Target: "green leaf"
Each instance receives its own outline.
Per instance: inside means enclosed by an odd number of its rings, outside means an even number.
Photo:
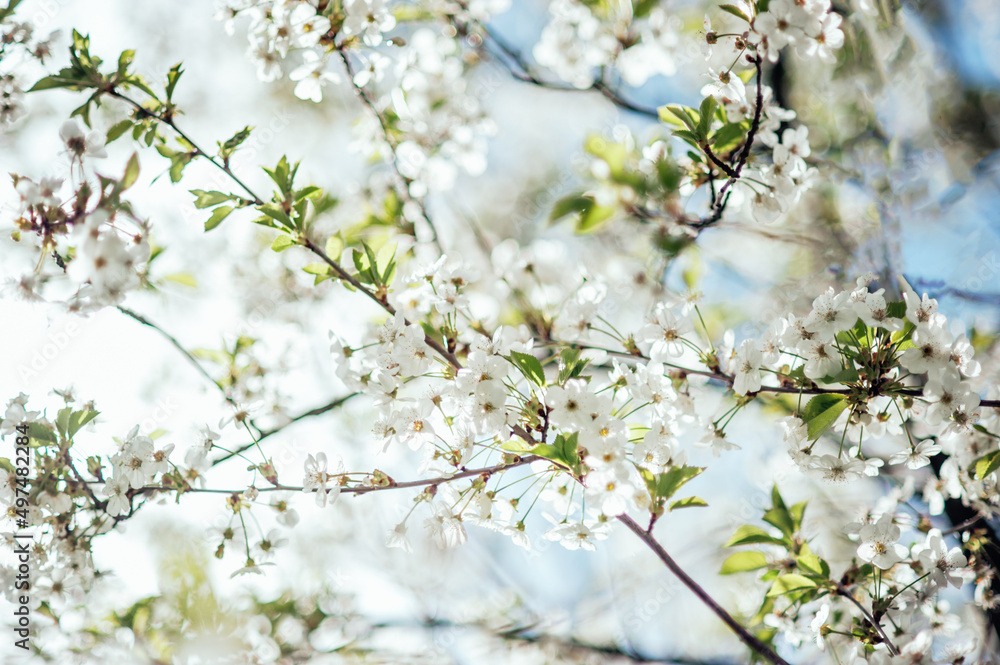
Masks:
[[[887,303],[886,315],[890,317],[902,319],[906,318],[906,305],[905,301],[895,301]]]
[[[294,225],[290,217],[280,208],[274,204],[268,203],[258,207],[259,211],[275,220],[284,227],[290,230],[294,229]]]
[[[800,530],[802,525],[804,514],[807,504],[808,503],[804,501],[793,505],[789,508],[789,512],[792,517],[795,528],[796,531]]]
[[[755,551],[742,551],[730,555],[724,562],[720,571],[720,575],[728,575],[736,573],[759,569],[767,566],[767,559],[763,553]]]
[[[700,467],[682,466],[684,467],[675,467],[664,473],[658,474],[656,478],[655,497],[664,500],[671,498],[681,487],[704,471],[704,468]]]
[[[692,132],[696,132],[698,124],[692,115],[692,110],[682,106],[670,104],[658,108],[658,113],[661,120],[679,127],[685,127]]]
[[[673,511],[679,509],[693,507],[706,507],[708,506],[707,502],[699,497],[693,496],[672,502],[669,507],[669,511]]]
[[[169,70],[167,76],[167,83],[165,87],[166,96],[167,100],[171,100],[173,92],[180,77],[183,73],[182,67],[182,63],[178,63]]]
[[[728,4],[724,4],[719,6],[719,10],[720,9],[749,23],[751,22],[751,19],[739,8],[733,5]]]
[[[124,76],[134,59],[135,51],[131,49],[122,52],[118,59],[117,72],[118,76]]]
[[[581,463],[578,451],[578,434],[574,433],[568,436],[558,435],[554,444],[538,444],[530,447],[527,443],[516,438],[501,445],[501,449],[520,454],[532,454],[547,459],[563,466],[578,474],[581,469]]]
[[[214,210],[211,216],[205,223],[205,231],[209,231],[217,227],[234,209],[232,206],[220,206]]]
[[[140,169],[137,153],[133,153],[128,161],[122,178],[120,182],[121,191],[127,190],[130,187],[135,183],[139,175]]]
[[[62,439],[70,438],[68,436],[69,420],[72,413],[72,408],[68,406],[61,409],[57,412],[57,416],[55,420],[56,429]]]
[[[335,235],[330,237],[329,237],[325,244],[324,253],[333,261],[338,262],[345,246],[343,239]]]
[[[811,553],[800,555],[797,559],[797,563],[799,567],[809,574],[817,575],[825,578],[829,578],[830,568],[826,561]]]
[[[303,271],[309,274],[319,276],[330,275],[332,269],[327,263],[311,263],[303,267]]]
[[[535,446],[533,446],[521,438],[514,438],[500,445],[502,450],[513,452],[519,454],[530,453]]]
[[[510,351],[510,360],[520,371],[527,379],[536,385],[543,387],[546,385],[544,370],[539,360],[533,356],[515,351]]]
[[[711,143],[716,153],[720,155],[724,155],[732,150],[742,143],[749,128],[743,123],[726,123],[712,135]]]
[[[296,244],[296,241],[290,236],[286,234],[281,234],[275,238],[271,245],[271,249],[276,252],[281,252]]]
[[[594,205],[594,198],[580,194],[575,194],[558,200],[554,205],[549,217],[549,221],[553,222],[573,213],[582,213]]]
[[[737,530],[724,547],[732,547],[741,545],[756,544],[771,544],[786,547],[787,545],[784,540],[772,536],[759,527],[752,525],[742,525]]]
[[[113,125],[108,130],[106,134],[107,143],[109,144],[113,141],[119,138],[133,126],[132,120],[127,119],[119,122]]]
[[[614,215],[615,209],[611,207],[597,205],[596,202],[587,210],[582,212],[575,228],[576,232],[583,234],[594,232],[602,226],[604,222]]]
[[[8,4],[4,9],[0,9],[0,21],[6,20],[7,17],[11,15],[21,0],[9,0]]]
[[[984,456],[975,461],[974,468],[975,478],[982,480],[987,476],[1000,468],[1000,451],[995,451]]]
[[[54,444],[58,443],[58,439],[53,431],[42,424],[37,422],[33,422],[28,425],[28,437],[33,440],[50,444]],[[39,446],[44,444],[35,444]]]
[[[234,195],[212,190],[208,191],[199,189],[194,189],[189,191],[197,197],[194,203],[196,208],[201,209],[211,207],[236,198]]]
[[[67,428],[67,438],[72,439],[79,430],[98,416],[100,412],[89,410],[77,411],[71,413],[68,419]]]
[[[776,596],[798,590],[813,588],[817,586],[816,582],[806,577],[796,574],[786,574],[778,577],[767,594],[767,596]]]
[[[579,360],[580,349],[567,348],[560,351],[560,358],[562,363],[558,378],[557,383],[562,384],[569,379],[579,377],[589,363],[588,359]]]
[[[700,137],[707,137],[711,128],[711,123],[717,106],[717,102],[713,96],[709,96],[704,98],[700,106],[700,119],[698,124],[697,131]]]
[[[815,440],[831,428],[842,412],[847,408],[848,404],[843,395],[837,394],[820,394],[814,396],[806,405],[803,411],[802,418],[807,425],[809,440]]]
[[[35,83],[27,92],[34,92],[51,89],[60,88],[68,88],[77,90],[81,90],[91,86],[87,85],[86,81],[80,78],[74,73],[72,69],[64,69],[57,75],[53,75],[44,77]]]
[[[683,140],[694,147],[700,149],[701,136],[694,132],[681,129],[672,131],[674,136]]]
[[[189,153],[185,153],[181,152],[174,155],[172,159],[172,163],[169,172],[171,182],[176,183],[180,181],[184,169],[194,156]]]
[[[219,155],[224,159],[228,159],[249,137],[253,129],[251,126],[246,126],[224,142],[219,143]]]

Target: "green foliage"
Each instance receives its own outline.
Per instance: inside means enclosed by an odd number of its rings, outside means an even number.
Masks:
[[[65,407],[58,412],[55,422],[58,433],[63,440],[71,440],[80,429],[99,415],[99,412],[90,410],[75,411],[70,407]]]
[[[580,349],[565,348],[560,353],[560,368],[557,383],[561,385],[571,378],[578,378],[586,368],[589,363],[588,359],[580,359]]]
[[[816,440],[833,426],[840,414],[847,408],[848,404],[844,395],[836,394],[819,394],[812,397],[805,407],[802,414],[802,420],[806,423],[810,440]]]
[[[517,367],[524,377],[537,386],[542,387],[546,385],[544,370],[539,360],[530,354],[521,353],[516,351],[511,351],[508,360]]]
[[[640,473],[643,478],[651,497],[650,513],[658,518],[666,510],[672,511],[680,508],[706,506],[707,502],[697,497],[691,497],[673,502],[667,508],[667,503],[685,484],[705,471],[703,467],[684,466],[674,467],[665,472],[655,474],[644,468],[639,469]]]
[[[578,450],[578,433],[573,433],[569,435],[559,434],[553,444],[540,443],[533,446],[520,439],[515,439],[503,444],[501,449],[519,454],[532,454],[552,461],[572,471],[575,476],[579,477],[582,472],[582,464]]]
[[[749,23],[752,21],[741,9],[736,6],[729,4],[724,4],[719,6],[720,9]]]
[[[554,222],[570,215],[575,215],[575,230],[579,233],[589,233],[597,230],[615,213],[614,208],[598,205],[594,197],[589,194],[574,194],[557,201],[550,214],[550,221]]]

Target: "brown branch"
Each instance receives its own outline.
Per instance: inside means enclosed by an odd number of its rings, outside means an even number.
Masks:
[[[651,534],[632,519],[626,512],[616,518],[624,524],[657,555],[666,566],[685,586],[729,627],[747,646],[774,665],[790,665],[786,661],[739,623],[696,582],[684,571]]]
[[[472,469],[464,469],[452,475],[418,480],[397,482],[393,481],[386,485],[370,486],[361,485],[348,487],[344,486],[340,488],[340,494],[365,494],[378,491],[433,486],[439,485],[456,480],[476,476],[489,476],[499,471],[524,466],[544,458],[534,455],[528,455],[510,463],[500,463],[487,467]],[[192,487],[184,489],[182,493],[201,493],[234,494],[242,493],[244,489],[228,489],[196,488]],[[170,492],[178,491],[178,487],[164,486],[145,486],[134,491],[135,493]],[[270,487],[258,488],[259,492],[291,491],[302,492],[304,487],[296,486],[279,485]],[[335,476],[340,474],[331,474]]]
[[[727,173],[729,177],[719,190],[718,196],[713,203],[713,212],[711,216],[696,223],[694,227],[700,229],[713,225],[721,219],[724,210],[729,199],[730,189],[739,178],[748,158],[760,125],[763,103],[762,78],[762,59],[759,55],[753,61],[756,71],[755,79],[756,83],[756,101],[754,114],[744,147],[739,154],[736,167]]]

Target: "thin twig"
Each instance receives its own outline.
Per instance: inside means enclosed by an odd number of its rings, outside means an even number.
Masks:
[[[266,430],[259,430],[257,441],[252,441],[240,447],[213,461],[212,467],[243,453],[259,444],[263,440],[283,430],[289,426],[304,419],[324,414],[340,406],[350,399],[361,393],[351,393],[335,399],[326,404],[309,410],[293,417],[287,422],[279,426]],[[257,429],[257,425],[251,424]]]
[[[626,512],[616,518],[624,524],[655,553],[671,572],[710,609],[749,647],[765,659],[775,665],[789,665],[786,661],[739,623],[696,582],[684,571],[651,534],[632,519]]]
[[[899,655],[898,649],[894,646],[889,637],[881,626],[861,603],[848,591],[846,587],[838,586],[837,590],[837,594],[850,600],[864,615],[869,624],[873,626],[878,632],[892,657]]]
[[[456,27],[467,31],[468,25],[475,25],[499,50],[506,58],[497,57],[494,53],[494,59],[505,67],[515,79],[543,88],[571,92],[581,92],[594,91],[598,92],[618,107],[655,119],[660,119],[657,109],[641,105],[624,98],[620,92],[615,90],[599,79],[594,81],[589,87],[581,88],[564,83],[547,81],[534,74],[530,65],[522,54],[488,25],[476,19],[472,19],[463,26],[460,22]],[[517,67],[510,66],[508,59]],[[459,1],[459,5],[464,7],[464,3]],[[452,17],[453,23],[458,21]],[[484,46],[483,50],[490,53]]]
[[[384,296],[380,297],[352,276],[308,238],[303,240],[303,245],[330,266],[332,270],[336,273],[338,278],[343,280],[372,299],[391,315],[396,315],[396,310]],[[439,342],[426,333],[424,337],[426,344],[430,347],[456,369],[460,369],[462,365],[454,354],[450,352]],[[405,325],[411,325],[409,321],[403,319]]]
[[[191,146],[196,154],[206,159],[223,172],[252,197],[253,205],[263,205],[264,201],[232,171],[228,165],[218,161],[201,148],[176,125],[172,119],[150,111],[134,100],[113,89],[106,93],[129,104],[144,116],[154,119],[167,125]]]
[[[394,481],[384,485],[370,486],[344,486],[339,489],[341,494],[365,494],[378,491],[433,486],[439,485],[464,478],[476,476],[489,476],[497,472],[527,465],[545,458],[534,455],[527,455],[513,462],[507,463],[499,463],[491,466],[473,469],[464,469],[452,475],[425,479],[398,482]],[[245,489],[234,489],[196,488],[192,487],[183,489],[184,493],[239,494]],[[270,487],[258,488],[258,492],[294,491],[302,492],[304,487],[296,486],[279,485]],[[162,486],[146,486],[137,489],[136,493],[147,493],[161,491],[171,492],[178,491],[178,487]]]
[[[412,179],[404,175],[400,168],[395,142],[385,120],[372,99],[363,88],[355,82],[355,72],[343,47],[338,47],[337,50],[346,69],[349,80],[359,98],[377,119],[385,141],[389,146],[392,155],[391,164],[394,171],[402,184],[401,193],[405,200],[416,204],[431,231],[432,241],[440,252],[444,252],[436,227],[430,216],[423,198],[412,196],[409,189]]]

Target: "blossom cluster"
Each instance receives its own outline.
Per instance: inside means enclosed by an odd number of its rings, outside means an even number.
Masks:
[[[54,252],[59,256],[64,270],[77,290],[65,301],[70,310],[85,312],[121,303],[127,293],[141,287],[144,274],[144,266],[150,260],[149,223],[138,219],[118,199],[138,173],[138,162],[133,160],[122,180],[104,179],[91,173],[91,160],[107,158],[105,134],[95,130],[85,133],[76,120],[69,119],[59,129],[70,161],[72,188],[71,194],[65,194],[66,180],[60,177],[45,177],[35,180],[22,176],[15,176],[16,189],[20,202],[19,217],[16,221],[15,240],[28,233],[40,237],[41,253]],[[39,291],[52,277],[44,274],[40,263],[35,272],[25,276],[13,286],[18,296],[31,300],[45,299]],[[124,230],[128,225],[136,228],[134,234]]]

